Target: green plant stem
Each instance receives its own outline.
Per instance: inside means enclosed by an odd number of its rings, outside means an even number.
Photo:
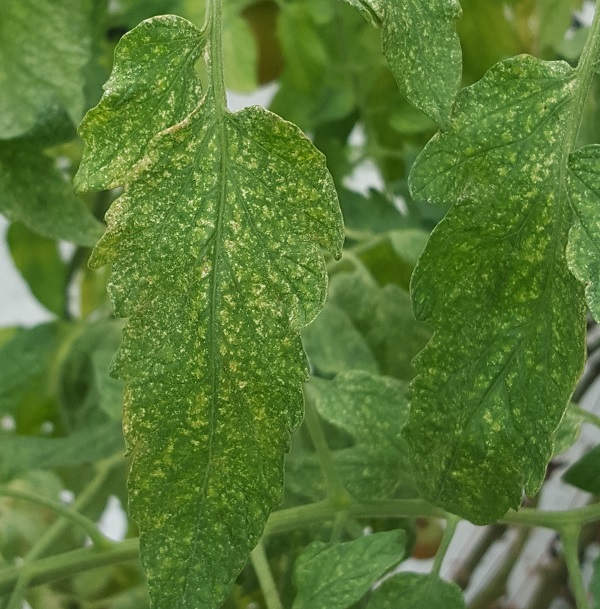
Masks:
[[[76,524],[85,530],[93,544],[98,549],[104,549],[112,546],[114,542],[105,537],[98,529],[95,523],[72,508],[56,501],[26,491],[14,489],[4,486],[0,486],[0,495],[28,501],[44,506]]]
[[[600,417],[597,415],[580,407],[579,405],[571,404],[571,409],[581,417],[584,421],[593,425],[600,428]]]
[[[261,540],[251,553],[251,561],[257,576],[267,609],[283,609],[283,605],[280,598],[270,567],[265,550],[263,542]]]
[[[96,495],[104,483],[109,473],[117,463],[123,461],[120,455],[99,462],[97,468],[97,474],[78,496],[71,508],[78,513],[82,511]],[[65,531],[72,523],[71,519],[63,518],[56,521],[36,543],[24,557],[24,563],[28,564],[43,555],[54,542],[63,535]],[[5,609],[18,609],[21,605],[25,593],[31,582],[25,568],[18,577],[10,597],[7,602]]]
[[[338,512],[345,512],[349,518],[384,518],[429,517],[446,519],[455,517],[423,500],[388,500],[365,502],[353,501],[345,507],[336,507],[328,500],[277,511],[272,513],[267,522],[264,535],[273,535],[335,519]],[[58,579],[101,566],[138,558],[138,539],[129,539],[118,543],[110,542],[110,546],[103,548],[85,548],[50,557],[19,566],[10,567],[0,570],[0,594],[5,594],[14,588],[20,573],[26,568],[30,586]],[[600,519],[600,502],[584,507],[566,511],[543,511],[532,508],[525,508],[517,512],[510,512],[500,521],[512,524],[520,524],[526,527],[546,527],[562,532],[570,526],[578,531],[584,524]]]
[[[351,502],[351,498],[341,482],[339,478],[320,422],[318,416],[314,403],[314,396],[310,386],[305,386],[305,419],[313,445],[315,449],[325,481],[326,486],[329,498],[332,504],[337,507],[343,507],[347,505]]]
[[[209,85],[215,100],[215,108],[218,116],[222,115],[226,110],[227,105],[225,81],[224,76],[224,69],[222,37],[222,0],[208,0],[206,4],[206,14],[205,18],[204,31],[208,32],[208,43],[206,47],[206,54],[205,59],[208,71]]]
[[[86,571],[103,566],[136,559],[139,557],[139,540],[135,538],[116,543],[111,543],[110,547],[99,549],[94,546],[79,549],[16,566],[8,567],[0,570],[0,594],[7,594],[12,590],[21,574],[25,573],[30,586],[34,586],[74,575]]]
[[[460,520],[460,518],[454,515],[449,514],[447,517],[446,527],[432,567],[432,573],[436,575],[440,574],[443,561],[455,533],[458,524]]]
[[[574,524],[570,524],[564,526],[560,531],[564,557],[568,572],[571,589],[575,599],[577,609],[590,609],[583,581],[579,557],[579,548],[578,543],[581,527]]]

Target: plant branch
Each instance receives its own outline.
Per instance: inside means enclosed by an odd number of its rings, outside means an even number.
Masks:
[[[568,572],[571,589],[575,599],[577,609],[590,609],[583,581],[581,568],[579,558],[579,549],[578,542],[580,531],[580,527],[574,524],[570,524],[563,527],[560,531],[564,557]]]
[[[283,609],[283,605],[280,598],[270,567],[265,550],[263,542],[261,540],[251,553],[251,561],[257,576],[267,608],[268,609]]]
[[[83,528],[86,532],[97,549],[104,549],[113,545],[113,542],[107,538],[100,532],[95,523],[72,508],[61,503],[23,490],[19,490],[4,486],[0,486],[0,495],[28,501],[41,505],[53,511]]]
[[[439,575],[443,561],[456,530],[456,528],[460,520],[460,518],[454,515],[448,514],[446,527],[432,567],[432,573]]]

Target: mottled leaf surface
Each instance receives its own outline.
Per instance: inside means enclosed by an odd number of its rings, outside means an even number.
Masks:
[[[90,0],[54,0],[50,2],[39,2],[35,0],[3,0],[0,4],[0,106],[0,139],[12,138],[23,134],[31,129],[48,107],[58,103],[66,109],[73,123],[79,123],[84,110],[84,80],[82,71],[89,60],[91,51],[90,26]]]
[[[432,574],[426,575],[405,572],[385,580],[373,593],[367,606],[370,609],[465,609],[466,605],[461,591],[455,584],[447,582]]]
[[[524,56],[495,65],[479,83],[461,92],[449,131],[434,138],[418,158],[410,180],[414,197],[454,205],[433,233],[412,278],[413,304],[417,317],[432,322],[436,333],[416,361],[419,374],[412,385],[411,417],[405,431],[421,492],[425,497],[475,522],[490,522],[520,504],[523,490],[531,494],[538,489],[553,449],[554,436],[584,362],[585,305],[581,288],[566,267],[565,248],[571,220],[564,177],[566,167],[565,132],[572,128],[572,102],[577,83],[573,70],[564,62],[546,63]]]
[[[316,316],[325,298],[326,274],[320,246],[340,254],[343,234],[337,197],[322,156],[297,128],[257,106],[231,115],[214,99],[211,89],[204,102],[181,122],[155,135],[127,179],[125,191],[107,214],[108,229],[92,255],[92,265],[113,264],[110,292],[116,315],[130,317],[113,369],[126,382],[124,422],[127,444],[134,457],[130,479],[130,508],[141,529],[141,552],[155,608],[218,606],[260,535],[270,510],[281,500],[283,454],[302,415],[301,384],[308,370],[298,331]],[[177,18],[171,18],[169,28],[189,27]],[[103,101],[87,120],[102,110]]]
[[[384,573],[403,559],[405,542],[404,533],[400,531],[391,531],[366,536],[347,543],[331,545],[320,542],[314,542],[306,548],[296,562],[295,581],[298,593],[293,605],[293,609],[344,609],[359,600]]]
[[[574,214],[574,221],[569,237],[567,252],[567,258],[570,269],[585,287],[586,302],[595,320],[600,320],[600,159],[600,145],[590,145],[578,150],[570,155],[567,181],[569,198]]]
[[[75,187],[80,190],[102,190],[122,185],[133,164],[139,160],[150,140],[158,133],[184,119],[199,103],[201,92],[199,80],[194,66],[201,54],[202,37],[198,29],[184,19],[168,15],[146,20],[123,37],[116,48],[114,68],[110,78],[104,86],[104,94],[97,107],[86,115],[79,129],[79,133],[86,143],[81,167],[75,179]],[[109,140],[113,145],[107,146]]]
[[[102,233],[102,224],[96,220],[73,194],[71,186],[55,166],[54,160],[35,148],[8,142],[0,142],[0,211],[11,220],[18,220],[37,233],[53,239],[63,239],[82,245],[93,245]]]
[[[461,49],[455,23],[462,13],[458,0],[346,0],[373,23],[381,22],[383,52],[402,92],[410,102],[436,121],[440,127],[445,128],[448,123],[455,97],[460,85],[461,71]]]

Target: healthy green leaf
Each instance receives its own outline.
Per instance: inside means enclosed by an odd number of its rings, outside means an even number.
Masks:
[[[331,545],[320,542],[314,542],[306,548],[296,563],[295,577],[298,594],[292,607],[296,609],[344,609],[359,600],[384,573],[402,560],[405,548],[405,537],[402,531],[390,531],[366,536],[347,543]]]
[[[590,145],[578,150],[570,155],[567,182],[569,198],[575,217],[574,223],[569,235],[567,258],[570,269],[585,287],[586,300],[590,311],[596,320],[600,320],[600,226],[598,222],[598,205],[600,205],[600,145]]]
[[[27,283],[31,291],[41,304],[57,315],[64,315],[66,298],[66,267],[59,254],[57,244],[53,241],[36,234],[21,223],[16,222],[11,224],[7,233],[7,241],[13,261],[15,265]]]
[[[70,467],[92,462],[112,455],[123,450],[123,441],[119,422],[109,420],[105,417],[97,417],[96,421],[91,421],[88,427],[79,430],[65,437],[45,437],[17,435],[0,431],[0,442],[2,446],[2,452],[0,456],[0,478],[4,479],[11,478],[22,472],[37,469],[54,469],[58,467]]]
[[[24,146],[9,142],[0,142],[0,213],[4,214],[11,220],[18,220],[37,233],[53,239],[64,239],[80,245],[93,245],[102,233],[102,224],[95,219],[72,193],[71,186],[56,167],[53,160],[34,147]]]
[[[333,452],[335,464],[346,487],[353,496],[364,499],[376,497],[390,497],[398,486],[404,495],[414,495],[414,487],[407,446],[400,433],[408,418],[409,408],[404,384],[393,378],[373,375],[366,372],[356,371],[341,374],[332,381],[312,380],[308,387],[314,394],[317,411],[325,420],[349,433],[355,441],[355,446]]]
[[[125,192],[107,213],[108,229],[92,255],[92,266],[114,263],[110,288],[116,315],[130,317],[114,370],[126,382],[124,422],[128,447],[134,457],[130,481],[130,508],[141,529],[141,554],[148,576],[151,596],[157,608],[218,606],[260,535],[269,512],[281,499],[283,453],[302,416],[301,381],[307,377],[306,363],[297,332],[317,315],[325,297],[325,269],[319,246],[326,247],[339,256],[343,234],[336,194],[322,157],[298,129],[257,106],[230,115],[210,88],[204,102],[183,120],[153,137],[145,150],[123,148],[128,158],[144,155],[127,176]],[[184,19],[169,16],[140,25],[149,45],[164,39],[192,39],[195,46],[202,42]],[[90,188],[113,179],[89,154],[82,174],[80,188]],[[101,123],[113,99],[110,90],[88,117],[82,135],[89,141],[93,123]],[[103,148],[101,159],[112,149],[111,130],[100,130],[94,146]],[[182,71],[170,76],[190,83],[194,67],[189,62]],[[141,122],[147,124],[156,108],[142,108]],[[186,96],[187,89],[171,82],[174,97]],[[172,97],[165,98],[166,108],[173,108]],[[113,113],[114,129],[121,120]],[[136,71],[145,75],[143,63]]]
[[[462,12],[458,0],[346,0],[365,14],[369,8],[369,19],[372,23],[377,18],[381,23],[383,52],[402,92],[410,102],[433,119],[443,128],[447,127],[455,97],[460,85],[461,69],[461,48],[455,25]]]
[[[327,378],[332,377],[341,372],[352,370],[363,370],[374,373],[379,373],[379,367],[371,350],[365,339],[353,324],[351,319],[343,310],[336,306],[328,303],[324,307],[317,318],[302,331],[302,341],[312,368],[319,375]]]
[[[563,479],[570,484],[596,495],[600,494],[600,444],[586,453],[577,461],[563,474]]]
[[[546,63],[523,55],[494,66],[480,82],[460,93],[449,131],[436,136],[417,159],[410,181],[414,198],[455,203],[445,219],[435,228],[412,278],[413,304],[417,317],[435,325],[434,337],[415,362],[420,373],[412,387],[411,417],[405,431],[420,489],[425,497],[478,523],[490,522],[521,503],[522,492],[537,492],[553,449],[553,439],[583,365],[585,312],[582,291],[568,270],[564,253],[571,219],[564,184],[569,136],[577,126],[574,102],[578,88],[577,73],[564,63]]]
[[[368,604],[368,609],[465,609],[466,605],[460,590],[456,585],[445,581],[433,574],[427,575],[406,572],[394,576],[386,580],[373,593]]]
[[[3,0],[0,7],[0,117],[0,140],[16,137],[29,131],[50,106],[60,103],[67,111],[74,124],[78,123],[84,111],[84,82],[82,71],[90,57],[89,21],[91,4],[89,0],[55,0],[51,2],[39,2],[35,0]]]

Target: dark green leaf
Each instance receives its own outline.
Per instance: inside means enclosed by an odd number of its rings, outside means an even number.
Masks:
[[[593,567],[593,571],[591,580],[590,585],[590,591],[592,595],[593,601],[592,609],[600,609],[600,555],[594,560]]]
[[[340,253],[343,234],[336,194],[322,157],[298,129],[257,106],[230,115],[210,89],[203,103],[183,120],[155,136],[144,150],[123,148],[122,158],[144,155],[127,177],[126,190],[107,214],[109,228],[92,255],[93,266],[113,262],[111,293],[116,315],[130,318],[115,364],[115,373],[126,382],[124,414],[127,445],[134,456],[130,481],[130,508],[141,529],[141,554],[148,576],[151,596],[157,608],[219,605],[261,533],[269,511],[281,500],[283,453],[302,415],[301,383],[307,372],[298,330],[316,316],[325,298],[325,271],[320,246]],[[81,175],[80,188],[91,188],[112,180],[102,161],[114,147],[109,137],[129,115],[110,114],[115,125],[108,131],[101,126],[109,108],[120,103],[110,91],[85,120],[84,138],[103,151],[96,162],[89,154]],[[199,51],[200,37],[186,20],[168,16],[140,25],[149,47],[163,39],[187,40],[189,57]],[[165,112],[187,97],[194,67],[189,63],[178,73],[168,72],[171,82]],[[141,106],[141,123],[148,123],[155,108]],[[142,63],[133,71],[143,76],[148,72]],[[136,87],[148,86],[145,75]],[[95,122],[100,125],[97,137],[93,130]]]
[[[66,109],[73,123],[78,123],[84,111],[84,99],[82,70],[89,60],[90,52],[89,20],[91,3],[87,0],[54,0],[50,2],[39,2],[35,0],[2,0],[0,7],[0,91],[0,139],[12,138],[28,132],[47,110],[58,102]]]
[[[586,453],[563,474],[563,479],[570,484],[591,493],[600,495],[600,444]]]
[[[394,576],[386,580],[374,592],[368,603],[367,609],[465,609],[466,605],[460,590],[455,584],[444,581],[434,574],[426,575],[405,572]]]
[[[298,594],[293,605],[293,609],[344,609],[360,599],[383,574],[402,560],[404,554],[405,540],[404,533],[400,531],[390,531],[366,536],[347,543],[332,545],[317,542],[311,543],[297,560],[295,577]]]
[[[555,433],[583,367],[584,351],[585,310],[582,291],[568,270],[564,253],[571,219],[563,179],[567,154],[565,133],[572,129],[573,99],[577,85],[576,74],[566,63],[544,63],[525,55],[496,65],[480,82],[460,93],[449,131],[435,137],[416,161],[410,182],[414,197],[454,204],[444,220],[434,230],[412,278],[413,304],[417,317],[435,325],[434,337],[415,362],[420,373],[412,387],[411,417],[405,431],[423,496],[478,523],[495,521],[509,508],[518,508],[524,491],[535,494],[544,478],[547,463],[552,454]]]

